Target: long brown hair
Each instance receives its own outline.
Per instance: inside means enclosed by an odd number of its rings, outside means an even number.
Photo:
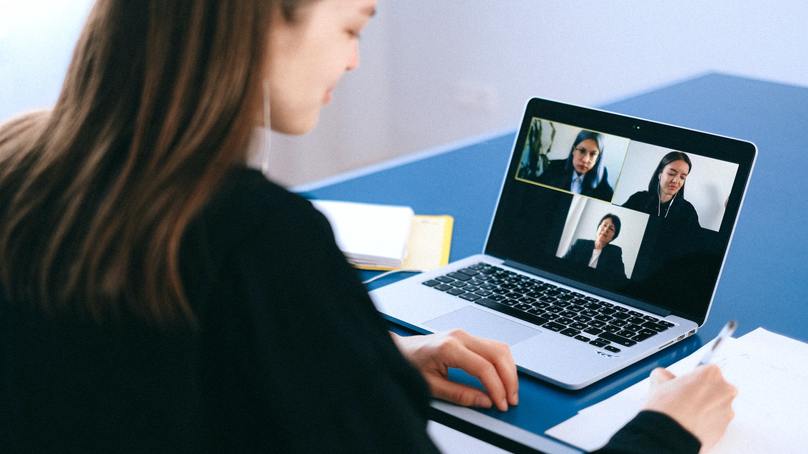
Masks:
[[[179,248],[185,230],[233,166],[243,163],[262,98],[262,77],[272,10],[277,7],[289,21],[299,0],[156,0],[148,1],[100,0],[94,7],[78,42],[60,96],[52,110],[19,117],[0,128],[0,278],[10,302],[32,305],[49,314],[68,312],[101,322],[127,314],[160,324],[196,320],[185,295],[179,269]]]

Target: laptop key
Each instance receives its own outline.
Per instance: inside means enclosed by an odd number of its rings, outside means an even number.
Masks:
[[[589,327],[585,329],[584,328],[583,332],[596,336],[602,333],[603,331],[602,329],[594,327]]]
[[[571,329],[572,328],[578,330],[584,330],[588,326],[584,323],[579,322],[575,322],[569,325]]]
[[[549,321],[551,322],[546,323],[543,327],[551,330],[556,332],[564,330],[566,327],[563,325],[553,321]]]
[[[632,331],[628,330],[624,330],[614,334],[630,339],[636,335],[636,333]]]
[[[515,309],[511,307],[503,305],[485,298],[475,301],[475,303],[480,305],[514,317],[531,323],[540,326],[548,322],[546,318],[541,317],[521,311]]]
[[[659,332],[660,332],[665,330],[669,328],[667,327],[657,323],[648,321],[642,325],[643,327]]]
[[[442,284],[438,285],[433,287],[433,288],[441,291],[445,291],[453,288],[452,286],[445,284]]]
[[[601,338],[611,341],[624,346],[629,347],[634,345],[638,342],[609,332],[605,332],[600,334]]]
[[[647,332],[645,333],[639,334],[639,333],[632,337],[630,338],[633,340],[639,342],[641,342],[653,336],[658,333],[653,332],[655,333],[648,334]]]
[[[458,280],[464,280],[462,281],[470,280],[471,276],[461,273],[455,272],[453,272],[446,275],[449,277]]]
[[[423,285],[430,287],[433,287],[439,285],[440,285],[440,281],[439,281],[432,279],[433,280],[429,280],[422,282],[422,286]]]
[[[581,331],[570,328],[568,328],[561,331],[559,332],[562,334],[567,336],[572,337],[576,336],[580,334],[580,332]]]
[[[443,283],[450,283],[455,281],[456,280],[446,276],[440,276],[434,279]]]
[[[481,298],[483,298],[482,297],[473,293],[465,293],[458,296],[461,298],[470,301],[475,301]]]
[[[595,346],[598,347],[603,347],[609,344],[610,343],[609,341],[604,339],[599,338],[589,342],[590,344]]]
[[[571,319],[561,316],[560,317],[556,319],[556,322],[566,325],[573,323],[573,322]]]
[[[457,296],[458,295],[465,293],[465,290],[457,288],[455,288],[448,290],[446,293]]]
[[[615,353],[617,353],[621,351],[620,349],[610,345],[607,345],[603,347],[606,350]]]
[[[577,340],[588,343],[590,340],[591,339],[587,337],[582,335],[576,335],[574,338]]]

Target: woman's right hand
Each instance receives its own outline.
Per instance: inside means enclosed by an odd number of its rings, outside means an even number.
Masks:
[[[687,374],[677,377],[665,369],[657,368],[651,374],[651,392],[644,409],[655,411],[668,415],[696,437],[702,444],[702,452],[708,451],[715,445],[724,433],[729,423],[733,418],[732,402],[737,394],[737,389],[725,380],[718,366],[713,364],[699,367]]]

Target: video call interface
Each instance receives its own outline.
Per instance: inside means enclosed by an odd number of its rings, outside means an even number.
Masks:
[[[703,319],[719,272],[732,221],[722,229],[731,192],[738,172],[738,164],[708,157],[684,150],[674,150],[539,118],[532,118],[519,155],[513,182],[507,183],[490,237],[501,242],[491,246],[512,260],[661,307],[692,319]]]

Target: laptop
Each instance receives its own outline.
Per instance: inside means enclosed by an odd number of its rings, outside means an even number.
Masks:
[[[707,320],[757,153],[754,143],[614,113],[536,98],[529,100],[504,178],[483,251],[430,272],[420,274],[371,291],[371,296],[378,310],[392,321],[424,333],[460,328],[473,334],[509,344],[519,370],[564,388],[581,389],[695,333]]]

